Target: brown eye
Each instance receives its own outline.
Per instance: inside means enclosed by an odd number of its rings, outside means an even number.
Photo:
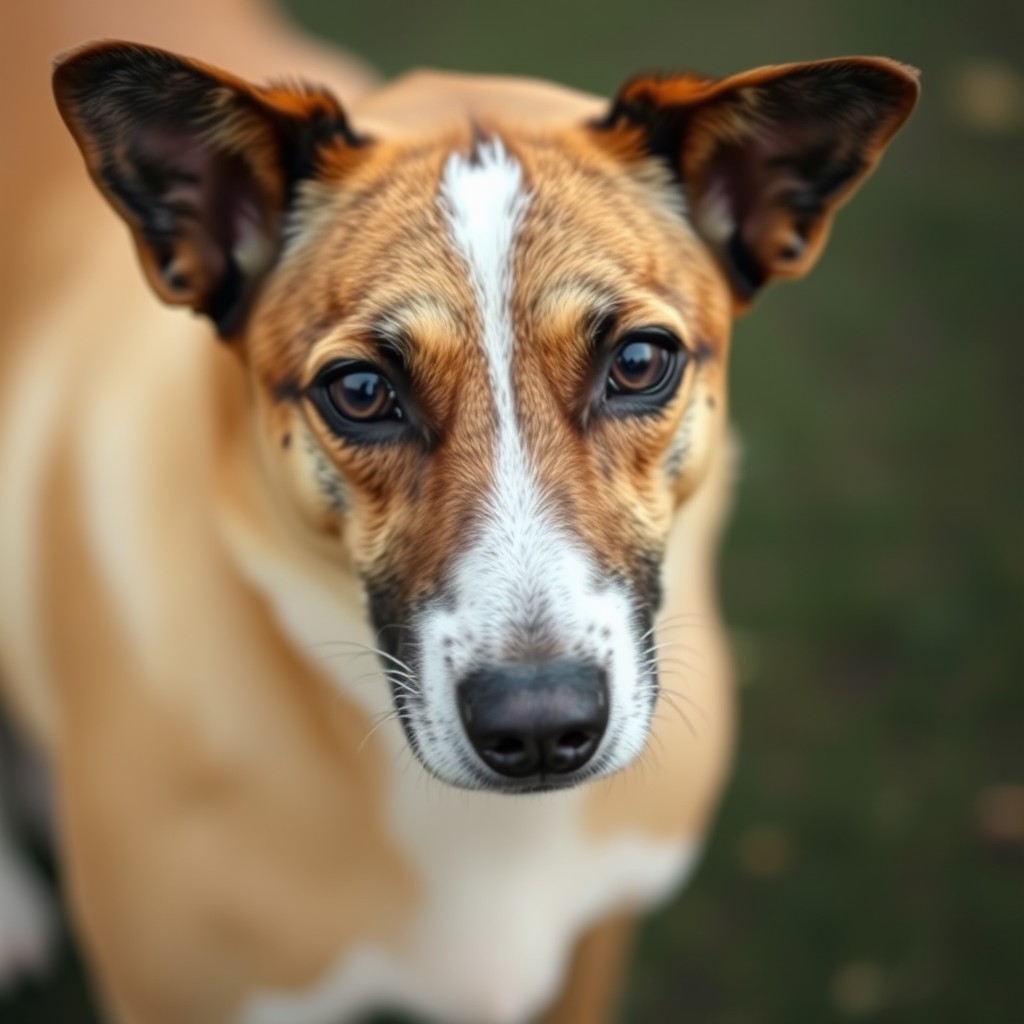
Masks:
[[[665,375],[668,360],[668,352],[662,347],[646,341],[638,340],[621,345],[615,356],[610,371],[609,384],[614,392],[643,392],[651,390],[657,386]]]
[[[631,332],[621,340],[612,355],[607,377],[607,400],[644,399],[646,404],[659,405],[670,397],[679,381],[682,369],[685,364],[685,350],[672,333],[660,328],[650,328]]]
[[[393,388],[383,375],[370,369],[361,368],[340,373],[332,378],[327,385],[327,393],[336,410],[347,419],[360,422],[369,422],[389,419],[400,418],[400,411]]]
[[[360,362],[340,362],[329,365],[320,372],[306,390],[306,395],[327,425],[337,435],[353,442],[374,443],[398,439],[406,435],[409,424],[391,381],[372,364]]]

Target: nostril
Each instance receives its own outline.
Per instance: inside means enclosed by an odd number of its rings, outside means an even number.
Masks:
[[[579,730],[573,730],[562,735],[556,741],[557,747],[567,751],[576,752],[591,742],[593,738],[591,735]]]
[[[475,745],[481,757],[488,766],[502,774],[513,777],[521,777],[533,774],[539,769],[541,761],[541,751],[537,743],[529,738],[510,735],[502,735],[497,737],[477,739]]]
[[[490,751],[503,757],[512,757],[525,752],[525,745],[522,740],[511,737],[502,737],[487,746]]]
[[[544,759],[546,767],[553,773],[562,774],[576,770],[590,760],[597,747],[601,733],[588,731],[581,729],[573,729],[558,735],[544,745]]]

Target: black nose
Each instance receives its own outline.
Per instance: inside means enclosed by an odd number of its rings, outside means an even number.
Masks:
[[[465,678],[458,687],[458,705],[467,735],[483,761],[497,773],[518,779],[542,773],[566,774],[579,768],[592,758],[605,731],[608,718],[608,696],[605,672],[600,667],[581,660],[561,660],[537,663],[515,663],[484,667]]]

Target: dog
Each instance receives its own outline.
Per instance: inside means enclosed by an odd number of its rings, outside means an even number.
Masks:
[[[917,72],[890,59],[859,57],[766,67],[718,80],[692,74],[638,75],[608,100],[529,80],[418,72],[382,86],[354,61],[325,53],[256,6],[232,3],[212,26],[189,1],[170,26],[116,4],[89,15],[91,36],[135,34],[147,43],[92,42],[59,56],[52,79],[56,106],[93,182],[36,92],[13,117],[33,124],[8,171],[0,407],[0,670],[8,711],[50,765],[56,833],[73,925],[110,1018],[128,1024],[328,1024],[384,1008],[466,1024],[597,1024],[612,1017],[636,919],[676,890],[692,869],[728,769],[734,729],[729,660],[714,593],[714,556],[731,490],[726,378],[730,323],[769,281],[803,276],[822,250],[833,214],[869,174],[917,101]],[[45,898],[7,836],[0,836],[0,974],[42,959],[53,928]],[[44,32],[39,17],[8,74],[69,41]],[[288,71],[325,86],[265,77]]]

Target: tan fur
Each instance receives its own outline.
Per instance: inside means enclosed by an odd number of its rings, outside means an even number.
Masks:
[[[419,766],[394,762],[395,723],[377,735],[366,703],[333,689],[318,652],[299,648],[276,602],[277,580],[301,580],[311,595],[328,594],[352,621],[364,617],[354,573],[392,573],[405,600],[425,595],[458,552],[488,483],[494,428],[473,294],[449,244],[433,190],[451,151],[470,151],[478,134],[501,136],[521,166],[532,199],[518,245],[512,311],[524,353],[514,366],[526,442],[562,517],[610,569],[629,576],[642,555],[667,543],[662,640],[684,644],[693,670],[664,682],[679,706],[661,708],[644,758],[617,777],[591,784],[580,801],[582,834],[595,846],[618,837],[699,843],[726,773],[733,731],[730,674],[713,592],[713,554],[730,492],[725,385],[730,320],[737,304],[711,252],[682,218],[669,175],[633,151],[630,134],[594,128],[607,103],[543,83],[419,73],[367,95],[368,75],[279,27],[265,11],[238,1],[224,8],[201,40],[184,10],[162,24],[146,5],[66,15],[56,32],[18,8],[25,46],[9,74],[28,99],[1,127],[26,141],[0,190],[8,256],[24,253],[24,267],[3,263],[0,359],[0,680],[23,725],[43,743],[54,764],[72,911],[105,998],[127,1024],[212,1024],[234,1018],[257,992],[299,990],[318,982],[345,953],[371,945],[400,952],[430,895],[387,817],[388,794]],[[354,127],[379,141],[358,153],[337,145],[300,190],[300,215],[284,261],[267,279],[243,335],[218,344],[205,324],[156,305],[131,258],[124,233],[89,188],[40,83],[53,50],[107,33],[178,47],[252,77],[295,70],[336,90]],[[407,445],[382,453],[343,444],[295,397],[323,365],[340,356],[374,358],[370,325],[385,325],[408,344],[409,364],[443,447],[429,459]],[[692,355],[668,414],[655,421],[603,420],[584,438],[565,411],[584,413],[571,386],[587,365],[587,324],[613,294],[625,324],[669,323]],[[613,996],[622,929],[614,923],[585,942],[552,1023],[591,1024]],[[670,450],[684,423],[687,448],[677,472],[665,474]],[[290,92],[265,93],[277,109],[306,109]],[[225,146],[252,140],[234,125]],[[370,671],[364,660],[341,674]]]
[[[605,1024],[614,1020],[632,945],[635,922],[627,915],[603,921],[580,939],[570,967],[563,992],[558,1001],[544,1017],[541,1024]]]

